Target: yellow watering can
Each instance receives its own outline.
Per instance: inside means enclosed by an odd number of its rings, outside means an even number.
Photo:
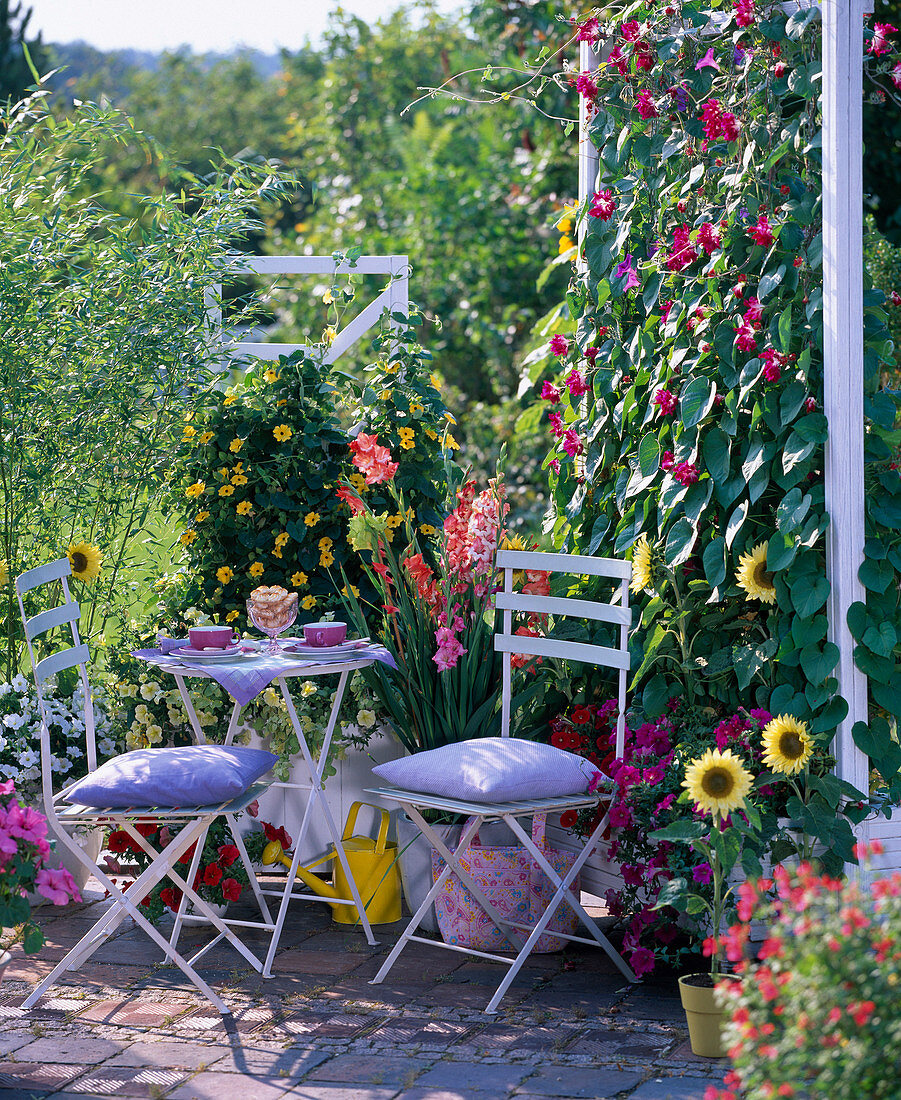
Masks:
[[[357,886],[369,920],[373,924],[387,924],[401,920],[401,896],[396,845],[386,844],[389,821],[388,810],[355,800],[350,809],[342,832],[342,842],[353,879]],[[296,874],[314,893],[325,898],[350,899],[351,891],[343,866],[337,857],[335,848],[331,847],[322,857],[307,865],[297,867]],[[374,841],[370,836],[352,835],[358,813],[364,804],[381,816],[378,836]],[[263,865],[279,862],[290,870],[291,862],[278,840],[266,845],[262,857]],[[357,924],[361,918],[355,905],[332,904],[333,921],[345,924]],[[326,882],[311,870],[334,859],[333,884]]]

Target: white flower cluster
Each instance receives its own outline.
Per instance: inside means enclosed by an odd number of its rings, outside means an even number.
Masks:
[[[21,673],[7,683],[0,683],[0,778],[13,780],[18,790],[26,797],[39,791],[41,782],[40,738],[41,730],[41,714],[35,688]],[[52,770],[62,781],[86,773],[85,742],[84,692],[80,682],[70,695],[61,693],[54,678],[49,678],[42,686],[51,749],[50,760]],[[102,689],[93,689],[96,743],[99,756],[104,759],[120,751],[113,733]]]

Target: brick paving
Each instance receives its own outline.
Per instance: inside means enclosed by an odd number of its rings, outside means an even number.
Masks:
[[[128,921],[79,972],[68,972],[30,1013],[19,1007],[32,986],[83,933],[104,905],[95,892],[93,902],[59,911],[46,906],[37,912],[51,944],[46,952],[27,958],[16,952],[0,986],[0,1099],[118,1097],[163,1100],[497,1100],[702,1100],[707,1085],[721,1083],[724,1064],[691,1055],[673,977],[629,987],[602,952],[576,945],[564,954],[532,958],[493,1018],[482,1011],[503,972],[501,966],[417,944],[410,945],[383,986],[368,984],[403,925],[378,928],[379,947],[369,948],[362,934],[333,924],[327,906],[295,901],[270,980],[261,979],[232,948],[217,944],[198,968],[234,1011],[226,1022],[176,968],[163,966],[143,935]],[[186,931],[181,946],[203,941],[202,930]],[[262,940],[246,939],[261,954]]]

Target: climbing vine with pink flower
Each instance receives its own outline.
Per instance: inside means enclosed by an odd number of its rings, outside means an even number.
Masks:
[[[594,71],[568,74],[575,93],[588,105],[590,137],[601,156],[597,187],[576,213],[582,231],[581,264],[566,295],[571,323],[549,341],[555,376],[544,379],[541,393],[554,446],[547,463],[556,508],[556,544],[577,552],[633,556],[640,621],[635,633],[634,696],[652,717],[679,693],[721,708],[756,707],[796,717],[825,749],[848,710],[834,675],[839,651],[827,638],[825,541],[823,373],[821,292],[820,25],[816,8],[786,12],[781,5],[738,0],[715,11],[705,4],[625,5],[609,23],[596,13],[577,28],[604,59]],[[859,643],[856,658],[871,683],[870,724],[858,723],[853,734],[894,796],[901,793],[901,749],[890,735],[890,718],[901,713],[901,604],[901,481],[895,468],[897,396],[879,388],[880,364],[892,355],[881,292],[866,292],[866,560],[861,572],[868,600],[852,607],[850,624]],[[901,87],[900,35],[893,26],[877,24],[862,31],[869,75],[889,94]],[[836,789],[816,812],[822,836],[840,798]]]

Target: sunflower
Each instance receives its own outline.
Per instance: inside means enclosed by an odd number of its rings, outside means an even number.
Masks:
[[[740,759],[729,750],[721,751],[708,749],[702,756],[692,761],[687,767],[682,786],[687,789],[698,810],[708,811],[715,816],[724,816],[742,806],[751,786],[752,778]]]
[[[763,763],[774,771],[789,775],[796,774],[806,765],[813,751],[813,743],[809,735],[806,723],[788,715],[782,715],[771,720],[762,731],[762,736],[764,748]]]
[[[766,570],[768,542],[764,541],[751,551],[742,555],[739,559],[739,568],[736,573],[736,582],[747,594],[746,598],[750,599],[755,598],[766,604],[775,604],[776,593],[772,574]]]
[[[90,544],[82,542],[70,545],[67,552],[73,576],[83,581],[90,581],[99,575],[102,562],[102,555],[98,548]]]
[[[630,587],[633,593],[638,594],[651,588],[653,583],[652,566],[652,547],[645,535],[641,535],[633,546],[632,565],[632,576]]]

